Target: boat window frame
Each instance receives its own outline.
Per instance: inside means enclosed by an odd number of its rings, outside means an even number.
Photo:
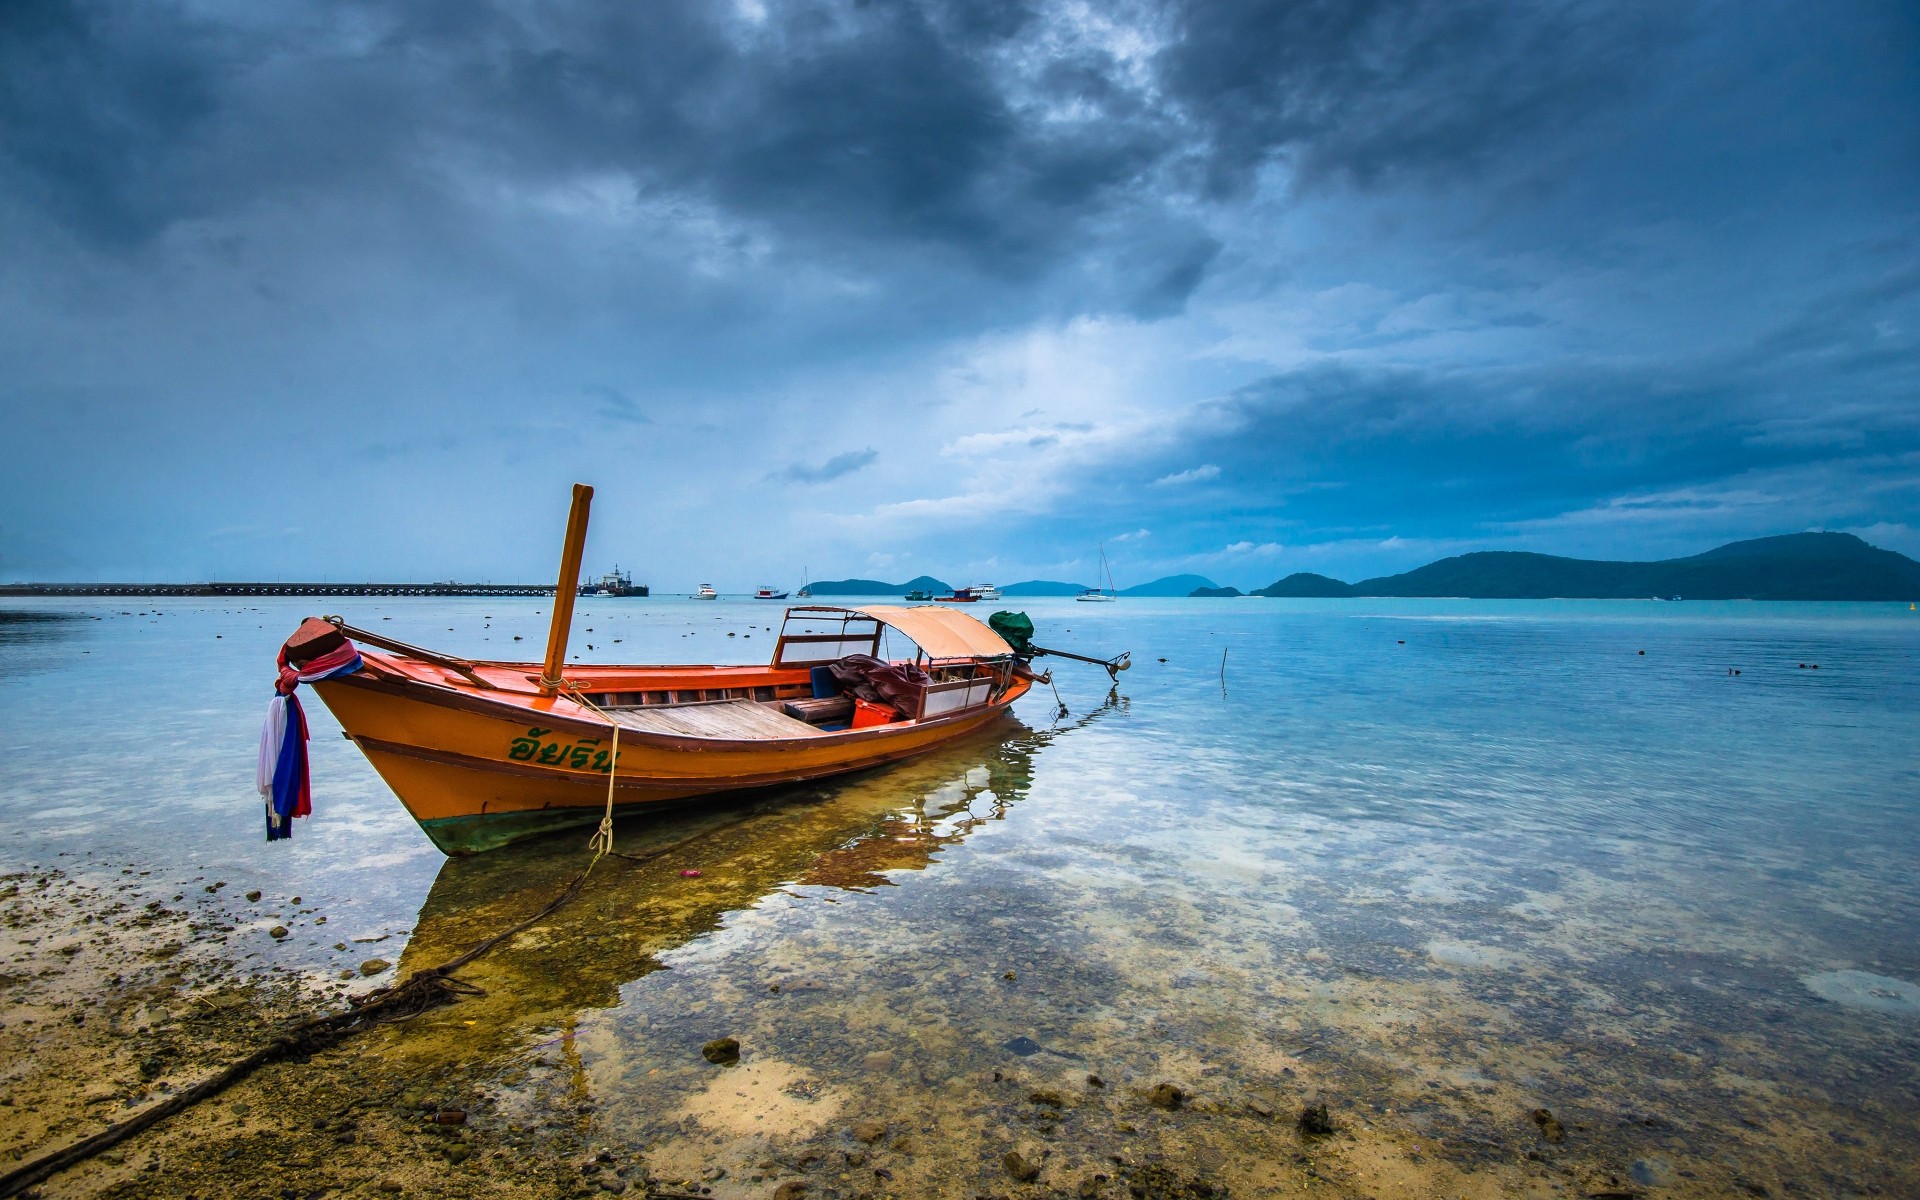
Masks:
[[[790,606],[785,613],[771,664],[774,669],[809,669],[836,661],[846,653],[829,658],[786,661],[788,644],[845,646],[863,644],[865,635],[849,636],[847,626],[856,622],[871,622],[875,628],[867,653],[878,659],[881,639],[887,630],[901,633],[914,648],[913,663],[936,677],[922,689],[910,720],[915,721],[969,711],[992,704],[1001,698],[1012,684],[1015,655],[934,657],[902,630],[865,611],[841,606]],[[826,623],[839,619],[842,632],[819,634],[788,634],[788,626],[795,621]],[[949,709],[942,702],[946,695],[962,692],[963,702]],[[945,669],[966,668],[967,675],[942,679],[937,676]],[[939,711],[929,713],[930,701]]]
[[[865,653],[877,658],[885,622],[857,610],[836,606],[790,606],[785,613],[771,663],[773,669],[801,669],[827,665],[859,650],[842,650],[827,657],[787,660],[787,648],[791,645],[833,645],[839,647],[866,645]],[[830,622],[838,617],[841,628],[839,633],[807,634],[789,634],[788,627],[797,620],[819,624]],[[871,638],[867,637],[864,630],[850,631],[848,626],[862,621],[872,625]]]

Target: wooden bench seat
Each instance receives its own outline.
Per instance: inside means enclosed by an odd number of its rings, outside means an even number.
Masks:
[[[844,723],[851,720],[853,709],[852,697],[847,695],[788,700],[782,703],[782,710],[788,716],[815,725],[833,723]]]

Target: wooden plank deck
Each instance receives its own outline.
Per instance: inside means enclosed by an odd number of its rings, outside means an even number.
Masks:
[[[644,732],[681,736],[734,740],[761,740],[819,735],[822,731],[807,723],[787,716],[773,708],[755,701],[739,700],[682,705],[614,709],[612,714],[622,727]]]

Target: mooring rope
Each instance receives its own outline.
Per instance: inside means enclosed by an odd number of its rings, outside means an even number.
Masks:
[[[590,699],[578,684],[569,684],[568,694],[579,703],[600,715],[612,727],[611,760],[609,764],[607,797],[603,816],[588,845],[595,853],[587,869],[589,873],[602,856],[613,852],[614,839],[613,818],[615,787],[617,777],[620,733],[621,726],[617,719]]]

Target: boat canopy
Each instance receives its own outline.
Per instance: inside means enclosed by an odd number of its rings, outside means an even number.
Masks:
[[[981,657],[994,658],[1013,655],[1013,649],[998,633],[970,615],[939,606],[871,606],[860,611],[899,631],[920,646],[931,658]]]
[[[932,659],[999,658],[1012,656],[1015,650],[996,632],[968,614],[937,606],[876,605],[857,609],[834,606],[798,606],[787,609],[786,625],[838,622],[840,631],[829,634],[796,634],[783,627],[775,666],[785,666],[836,659],[848,653],[875,653],[880,626],[891,627],[915,643]]]

